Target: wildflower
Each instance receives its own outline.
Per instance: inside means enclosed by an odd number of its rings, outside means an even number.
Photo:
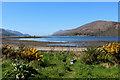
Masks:
[[[105,48],[104,44],[102,48],[104,49]]]
[[[10,43],[7,43],[7,47],[9,44]]]
[[[35,53],[39,51],[40,50],[36,50]]]
[[[31,47],[30,51],[34,50],[32,49]]]
[[[37,54],[39,53],[36,53],[36,57],[37,59],[39,55]]]
[[[111,47],[111,43],[108,43],[110,44],[106,47],[109,48]]]
[[[37,60],[40,61],[40,59]]]
[[[115,53],[110,53],[113,54]]]
[[[44,56],[42,55],[38,56],[41,58]]]

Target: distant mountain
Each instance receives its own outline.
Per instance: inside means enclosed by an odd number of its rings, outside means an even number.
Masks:
[[[57,34],[54,35],[61,36],[84,36],[82,35],[87,36],[118,36],[118,31],[120,27],[120,22],[106,21],[96,21],[89,23],[74,29],[70,30],[66,30],[62,31]]]
[[[53,33],[53,35],[56,35],[62,32],[64,30],[60,30],[58,31]]]
[[[24,34],[20,32],[16,31],[9,30],[0,28],[0,36],[31,36],[28,34]]]

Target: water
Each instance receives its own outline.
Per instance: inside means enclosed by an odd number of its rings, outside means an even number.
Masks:
[[[82,47],[91,46],[91,44],[89,43],[66,43],[64,44],[49,44],[47,45],[51,45],[64,46],[69,46],[78,47]]]
[[[101,37],[87,36],[43,36],[46,37],[51,37],[49,38],[22,38],[19,40],[26,40],[35,41],[39,41],[52,42],[66,42],[79,41],[118,41],[118,37]]]
[[[22,38],[19,40],[24,40],[37,41],[50,42],[69,42],[71,43],[57,44],[46,44],[49,45],[57,45],[60,46],[58,45],[63,46],[69,46],[82,47],[89,46],[92,44],[88,43],[72,43],[72,41],[118,41],[118,37],[101,37],[87,36],[42,36],[45,37],[51,37],[49,38]]]

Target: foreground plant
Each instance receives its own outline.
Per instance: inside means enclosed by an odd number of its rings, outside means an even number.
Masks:
[[[29,64],[23,63],[12,63],[12,65],[11,65],[13,69],[7,72],[6,73],[3,78],[3,79],[7,79],[12,78],[10,79],[15,79],[22,80],[20,79],[24,80],[22,79],[26,80],[27,79],[28,80],[29,77],[35,77],[36,74],[40,74],[34,69],[33,70],[33,66],[32,68]]]
[[[8,56],[10,59],[10,57],[15,58],[16,57],[16,53],[17,53],[13,47],[9,46],[9,44],[6,44],[2,46],[2,54],[4,58],[4,55],[7,60]]]
[[[120,61],[120,43],[113,43],[115,42],[107,44],[106,45],[105,47],[104,45],[100,48],[101,50],[101,54],[104,54],[105,58],[104,56],[105,59],[110,58],[110,59],[116,61],[114,62],[119,63]]]
[[[40,50],[36,50],[34,47],[34,49],[32,48],[28,49],[30,48],[25,48],[24,50],[20,50],[18,51],[20,58],[25,59],[27,59],[30,63],[30,61],[35,60],[41,61],[41,58],[43,58],[43,55],[39,55],[38,52]]]
[[[84,63],[91,64],[107,63],[116,64],[116,63],[119,64],[120,62],[120,43],[113,43],[115,42],[107,44],[106,43],[106,47],[104,44],[103,46],[99,48],[95,48],[91,47],[87,49],[86,53],[82,60]]]

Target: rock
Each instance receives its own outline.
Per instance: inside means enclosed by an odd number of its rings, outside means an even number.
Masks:
[[[109,63],[103,63],[102,65],[106,67],[106,68],[110,68],[111,67]]]

